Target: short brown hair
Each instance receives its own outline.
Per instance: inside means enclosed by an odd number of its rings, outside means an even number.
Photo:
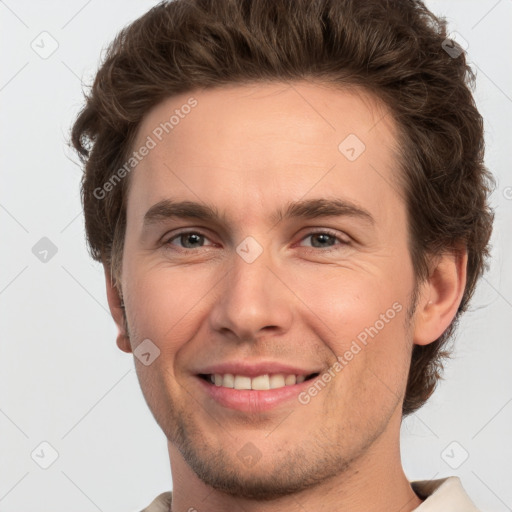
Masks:
[[[418,0],[176,0],[160,3],[120,32],[109,47],[82,110],[74,123],[71,138],[85,168],[81,188],[89,250],[93,258],[108,265],[118,286],[126,223],[126,198],[129,180],[124,180],[101,199],[94,193],[111,179],[129,156],[140,121],[152,107],[168,97],[196,89],[246,83],[313,79],[343,87],[358,86],[372,93],[385,102],[397,122],[400,136],[400,171],[408,212],[410,250],[417,281],[427,278],[429,257],[463,245],[468,250],[467,283],[455,320],[440,338],[426,346],[414,346],[403,410],[405,416],[422,406],[434,390],[442,368],[442,359],[450,354],[445,348],[461,313],[466,310],[478,279],[486,267],[493,216],[487,200],[495,180],[484,166],[483,122],[471,95],[475,77],[462,52],[457,56],[446,51],[446,20],[436,17]]]

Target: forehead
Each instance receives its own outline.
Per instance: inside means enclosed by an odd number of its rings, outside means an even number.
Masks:
[[[148,113],[140,125],[134,146],[135,150],[145,145],[152,146],[130,176],[129,205],[141,217],[147,208],[170,195],[200,202],[217,203],[250,216],[258,207],[271,208],[274,201],[287,201],[310,193],[316,195],[343,194],[364,202],[375,200],[375,195],[396,194],[393,173],[398,164],[393,149],[397,145],[395,123],[388,109],[376,98],[360,89],[342,89],[304,82],[233,85],[205,90],[196,90],[166,99]]]

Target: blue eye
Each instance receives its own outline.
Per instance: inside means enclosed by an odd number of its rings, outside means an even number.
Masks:
[[[337,240],[341,241],[341,239],[329,233],[325,232],[317,232],[307,235],[303,240],[310,238],[312,241],[316,239],[318,242],[316,246],[313,242],[312,246],[316,248],[320,248],[331,247],[335,244]],[[333,242],[329,244],[328,242]],[[327,243],[329,245],[324,245]]]
[[[199,231],[184,231],[177,234],[165,241],[163,245],[167,247],[177,248],[176,250],[185,252],[190,251],[194,251],[194,249],[203,249],[205,241],[210,239]],[[313,242],[309,247],[312,249],[317,249],[324,252],[329,252],[329,250],[335,250],[337,245],[342,247],[350,244],[351,242],[337,235],[337,233],[326,230],[311,232],[301,239],[302,242],[310,237]],[[207,245],[215,245],[213,242]],[[176,241],[180,242],[177,244],[173,243]]]
[[[338,232],[334,232],[329,230],[324,229],[313,232],[311,232],[302,238],[301,242],[309,238],[312,240],[312,244],[307,247],[308,252],[331,252],[350,245],[350,240],[347,235],[341,237]]]
[[[177,239],[183,244],[182,248],[186,250],[192,250],[197,247],[198,249],[197,244],[208,238],[206,236],[198,232],[194,231],[187,231],[178,234],[169,239],[164,245],[172,245],[171,242]],[[187,247],[187,243],[193,246],[191,247]],[[201,246],[198,247],[201,248]]]

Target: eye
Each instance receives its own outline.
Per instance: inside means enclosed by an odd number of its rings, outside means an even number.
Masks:
[[[191,250],[203,247],[201,244],[207,239],[206,235],[196,231],[185,231],[175,235],[164,242],[164,246],[174,246],[173,241],[177,240],[181,245],[182,250]]]
[[[341,247],[350,245],[350,240],[346,237],[341,237],[338,233],[326,230],[311,232],[300,240],[302,242],[310,238],[312,242],[310,246],[313,249],[324,249],[324,252],[329,252],[329,250],[336,250],[336,244]],[[163,243],[164,246],[175,248],[184,252],[205,247],[205,240],[209,240],[207,236],[197,231],[185,231],[176,234]],[[208,245],[216,245],[212,243]]]
[[[334,232],[324,230],[320,231],[311,232],[301,240],[303,241],[309,238],[312,240],[311,247],[321,249],[329,249],[335,246],[336,241],[341,242],[337,245],[344,246],[349,245],[350,241],[347,237],[343,238]]]

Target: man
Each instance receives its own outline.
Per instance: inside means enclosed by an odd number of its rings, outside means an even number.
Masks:
[[[119,330],[116,343],[124,352],[133,352],[138,377],[149,408],[167,437],[174,489],[158,496],[145,511],[300,511],[476,511],[457,478],[410,483],[400,461],[399,431],[402,418],[422,406],[435,389],[446,344],[485,267],[493,216],[486,201],[492,179],[483,164],[483,126],[469,89],[473,76],[458,45],[447,40],[445,25],[418,1],[292,0],[179,0],[161,3],[121,32],[111,46],[73,130],[72,140],[85,165],[82,193],[91,256],[104,264],[109,306]]]

